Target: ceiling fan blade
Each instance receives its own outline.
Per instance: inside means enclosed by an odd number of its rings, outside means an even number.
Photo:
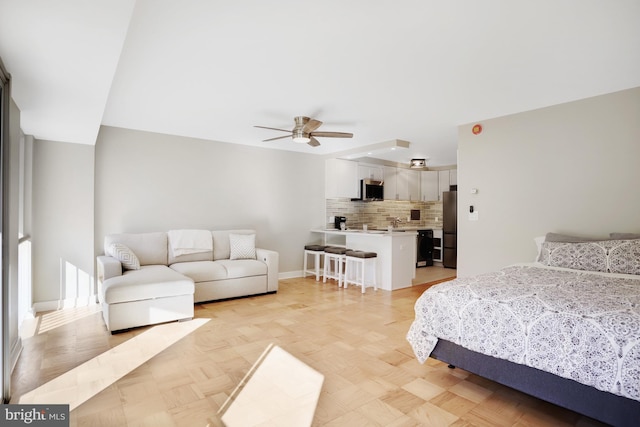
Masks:
[[[263,142],[265,142],[277,140],[287,138],[291,138],[291,135],[286,135],[284,136],[276,137],[268,139],[263,140]]]
[[[315,147],[320,146],[320,142],[312,136],[311,135],[309,143],[307,144],[313,147]]]
[[[308,133],[312,132],[313,131],[322,125],[323,122],[313,119],[309,119],[303,128],[303,132]]]
[[[283,129],[269,127],[261,126],[254,125],[254,127],[258,128],[274,130],[287,132],[291,133],[292,132],[291,130],[287,130]]]
[[[320,131],[318,132],[312,132],[311,135],[317,137],[332,137],[345,138],[349,138],[353,137],[353,133],[341,132],[326,132]]]

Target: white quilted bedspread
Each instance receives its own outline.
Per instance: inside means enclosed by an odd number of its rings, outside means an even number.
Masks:
[[[609,392],[640,401],[640,277],[636,276],[579,271],[533,265],[514,265],[495,272],[467,278],[460,278],[431,287],[415,303],[416,316],[407,336],[417,358],[422,363],[428,358],[440,337],[474,351],[546,371]]]

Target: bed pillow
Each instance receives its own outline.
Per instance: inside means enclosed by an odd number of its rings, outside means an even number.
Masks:
[[[542,243],[542,247],[538,262],[548,266],[581,270],[607,272],[607,262],[606,249],[594,242],[585,242],[579,243],[546,241]]]
[[[596,241],[575,243],[555,242],[543,242],[540,254],[537,261],[547,266],[560,267],[579,270],[631,274],[640,275],[640,240],[604,240]]]
[[[542,244],[545,240],[545,236],[537,236],[539,237],[535,237],[534,240],[537,250],[536,260],[538,260],[540,256],[540,253],[542,248]]]
[[[618,273],[640,275],[640,239],[633,239],[629,240],[613,240],[616,242],[621,242],[619,245],[614,247],[609,250],[609,271],[612,273]]]
[[[605,240],[607,239],[593,238],[588,238],[568,235],[556,233],[547,233],[545,237],[545,242],[552,242],[573,243],[577,243],[595,241]]]
[[[610,238],[615,239],[625,240],[636,239],[640,239],[640,234],[636,233],[610,233]]]
[[[108,248],[107,255],[111,256],[115,258],[120,261],[124,269],[131,270],[136,270],[140,269],[140,263],[138,258],[135,254],[130,248],[123,244],[119,243],[112,243]]]
[[[256,259],[255,238],[255,234],[229,234],[230,250],[230,260],[243,259]]]

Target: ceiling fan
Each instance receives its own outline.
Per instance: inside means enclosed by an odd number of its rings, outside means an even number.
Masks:
[[[295,124],[294,128],[290,130],[261,126],[253,126],[255,127],[286,132],[291,135],[287,135],[263,140],[265,142],[291,137],[294,142],[302,143],[306,143],[313,147],[319,146],[320,144],[316,137],[328,137],[349,138],[353,137],[353,133],[339,132],[330,132],[316,131],[322,124],[322,122],[305,116],[298,116],[294,118]]]

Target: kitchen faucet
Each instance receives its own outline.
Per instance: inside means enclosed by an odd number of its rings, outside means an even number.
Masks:
[[[397,228],[399,223],[403,222],[402,221],[402,219],[398,217],[396,217],[391,219],[391,224],[393,228]]]

